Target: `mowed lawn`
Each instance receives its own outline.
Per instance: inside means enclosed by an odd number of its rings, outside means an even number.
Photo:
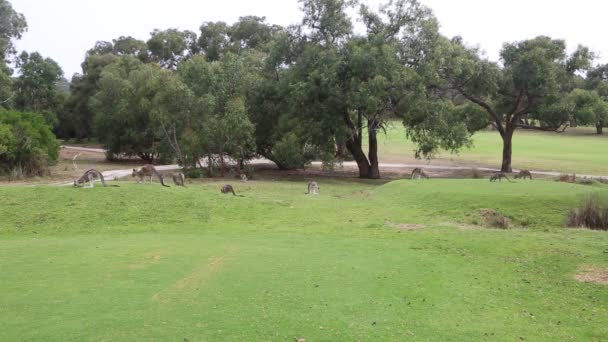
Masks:
[[[563,134],[523,130],[517,130],[514,137],[513,160],[513,167],[523,169],[608,176],[608,135],[598,136],[593,128],[572,128]],[[454,163],[459,164],[494,167],[499,168],[501,164],[503,147],[500,135],[494,131],[481,131],[473,137],[474,144],[472,148],[464,148],[456,155],[444,152],[438,154],[436,164]],[[380,135],[380,154],[381,162],[411,162],[414,155],[415,145],[407,139],[403,126],[398,122],[393,122],[385,135]]]
[[[0,187],[0,341],[291,341],[298,336],[310,341],[474,341],[600,341],[608,339],[608,285],[577,282],[574,275],[588,267],[608,268],[608,233],[563,229],[566,212],[590,192],[606,193],[605,187],[591,187],[543,181],[491,184],[486,180],[463,180],[399,181],[385,184],[351,181],[320,180],[322,196],[304,196],[305,182],[265,181],[235,184],[240,197],[219,195],[219,183],[197,183],[183,189],[124,183],[118,188]],[[473,226],[479,221],[479,209],[495,209],[511,218],[516,228],[508,230],[486,229]]]

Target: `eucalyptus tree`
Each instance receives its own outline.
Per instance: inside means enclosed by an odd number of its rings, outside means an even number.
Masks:
[[[157,126],[153,124],[153,113],[156,109],[154,103],[154,99],[163,85],[161,81],[163,70],[158,66],[150,64],[144,64],[136,58],[131,56],[121,56],[103,70],[99,82],[99,89],[91,101],[91,106],[95,114],[95,130],[100,142],[104,144],[110,159],[122,156],[136,156],[147,162],[152,162],[158,159],[170,160],[172,155],[168,146],[163,143],[164,135]]]
[[[386,126],[391,119],[399,115],[402,102],[418,95],[419,77],[414,69],[403,63],[401,56],[402,38],[417,35],[422,25],[432,18],[432,12],[415,0],[390,1],[376,11],[361,5],[359,13],[367,31],[362,35],[354,35],[352,21],[346,12],[355,2],[342,0],[301,0],[304,16],[301,43],[301,52],[291,69],[294,74],[292,88],[298,111],[316,124],[315,129],[322,132],[315,143],[321,147],[342,140],[358,165],[360,178],[380,178],[378,147],[378,135]],[[364,135],[367,139],[368,151],[364,151]]]
[[[178,72],[183,82],[193,94],[191,115],[194,117],[186,128],[186,145],[193,147],[189,149],[196,160],[206,156],[211,171],[215,161],[213,157],[217,156],[221,172],[225,173],[227,164],[225,158],[229,157],[238,161],[241,167],[246,160],[253,158],[255,154],[254,126],[249,117],[246,102],[246,94],[252,82],[253,72],[245,61],[243,57],[229,53],[216,62],[208,62],[203,56],[196,56],[180,65]]]
[[[13,82],[11,78],[13,71],[8,64],[11,57],[16,53],[14,40],[21,39],[22,35],[27,29],[27,23],[24,15],[15,11],[10,3],[6,0],[0,0],[0,108],[7,108],[12,104],[13,96]]]
[[[175,29],[168,29],[166,30],[156,30],[151,33],[151,37],[147,42],[147,46],[152,60],[159,63],[163,67],[169,69],[176,69],[181,62],[190,56],[197,54],[199,50],[196,33],[187,30],[183,31]]]
[[[16,65],[19,69],[20,73],[15,82],[15,104],[16,108],[22,111],[30,111],[39,113],[43,115],[51,127],[55,127],[58,123],[57,114],[63,105],[62,97],[56,85],[63,77],[63,71],[55,61],[49,58],[45,58],[37,52],[32,53],[22,52],[16,60]]]
[[[437,75],[430,86],[439,90],[444,96],[449,96],[473,105],[484,112],[488,122],[497,130],[503,141],[502,165],[500,169],[504,172],[512,172],[512,160],[513,138],[515,131],[522,126],[522,118],[535,113],[540,113],[547,108],[559,102],[560,98],[567,94],[566,90],[578,71],[588,68],[593,57],[587,48],[581,47],[571,55],[567,55],[565,42],[547,37],[541,36],[533,39],[505,44],[501,52],[501,64],[489,61],[481,56],[479,50],[468,48],[458,39],[444,43],[439,51],[442,55],[436,69]],[[430,132],[437,131],[430,127]],[[428,138],[429,134],[421,134]]]

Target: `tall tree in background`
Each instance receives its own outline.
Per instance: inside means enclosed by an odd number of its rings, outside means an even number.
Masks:
[[[0,107],[8,107],[11,105],[13,96],[13,88],[11,76],[13,71],[8,65],[8,61],[11,56],[15,54],[14,40],[18,40],[27,29],[27,23],[23,14],[17,13],[9,2],[5,0],[0,0]]]
[[[545,107],[557,102],[563,94],[564,85],[571,81],[576,72],[589,67],[593,55],[585,48],[581,47],[571,55],[566,54],[565,42],[547,37],[538,37],[530,40],[505,44],[501,52],[501,65],[482,58],[477,50],[465,47],[460,41],[453,41],[449,48],[444,45],[442,64],[437,68],[441,82],[432,86],[442,89],[445,94],[457,94],[467,101],[477,106],[485,112],[488,118],[503,140],[503,153],[501,171],[512,172],[512,153],[514,132],[522,125],[522,118],[529,114],[539,112]]]
[[[176,69],[179,64],[188,57],[196,54],[199,51],[196,32],[188,31],[182,31],[175,29],[170,29],[166,30],[156,30],[151,33],[151,37],[146,44],[152,60],[158,62],[163,68],[172,69]]]
[[[79,139],[92,138],[94,134],[94,124],[95,120],[94,113],[91,109],[90,104],[91,98],[96,94],[99,89],[99,82],[101,74],[105,67],[111,64],[120,56],[132,56],[144,63],[150,61],[147,43],[129,36],[122,36],[111,41],[98,41],[93,48],[87,51],[86,59],[82,64],[82,74],[77,74],[73,76],[70,86],[70,95],[66,101],[64,118],[60,121],[60,130],[62,137]]]
[[[16,61],[16,65],[20,70],[20,74],[15,83],[15,104],[16,108],[22,111],[30,111],[40,113],[44,116],[50,126],[54,127],[58,124],[57,113],[61,109],[63,104],[61,95],[57,87],[57,82],[63,79],[63,72],[57,63],[51,59],[42,57],[39,53],[35,52],[30,54],[24,52],[19,55]]]
[[[361,6],[360,13],[366,28],[366,34],[362,36],[353,35],[351,19],[347,16],[347,10],[354,2],[339,0],[302,0],[302,7],[304,11],[302,47],[302,52],[292,69],[294,74],[293,96],[298,107],[298,111],[318,124],[314,129],[322,133],[320,138],[325,140],[315,142],[320,146],[336,145],[341,140],[345,141],[347,149],[358,164],[360,178],[380,178],[378,147],[378,135],[390,120],[398,115],[399,104],[417,93],[417,76],[414,70],[400,60],[400,48],[402,36],[416,36],[420,26],[432,16],[429,10],[414,0],[391,1],[376,12],[365,6]],[[370,150],[364,152],[364,135]]]
[[[208,61],[216,61],[220,59],[229,45],[229,39],[228,35],[229,27],[225,22],[204,22],[201,26],[198,44],[203,54],[204,54]]]
[[[154,107],[154,98],[162,86],[160,82],[163,69],[155,65],[145,64],[133,56],[122,56],[102,71],[99,83],[99,90],[91,100],[91,107],[95,113],[96,133],[101,143],[103,143],[110,159],[125,156],[129,157],[136,156],[147,162],[152,163],[158,158],[171,159],[164,153],[170,153],[161,142],[163,135],[158,128],[152,124]]]

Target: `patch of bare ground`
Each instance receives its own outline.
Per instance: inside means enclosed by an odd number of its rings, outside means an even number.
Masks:
[[[404,230],[409,231],[418,230],[426,228],[426,226],[421,224],[411,224],[403,223],[385,222],[386,226],[400,230]]]
[[[575,275],[575,279],[581,282],[608,285],[608,269],[604,269],[597,267],[584,267]]]
[[[170,302],[174,299],[189,295],[203,288],[212,280],[215,275],[221,271],[225,264],[233,255],[237,253],[237,249],[229,249],[225,255],[218,256],[210,258],[206,261],[194,267],[189,273],[178,279],[172,284],[153,295],[151,299],[156,302],[162,303],[166,303]]]
[[[478,225],[455,222],[446,222],[441,224],[450,227],[454,227],[459,229],[468,230],[473,230],[482,229],[484,228]]]
[[[102,172],[111,170],[122,169],[128,169],[138,167],[146,163],[136,159],[111,162],[107,161],[104,153],[94,152],[83,152],[67,149],[61,149],[57,164],[49,167],[50,175],[45,177],[28,178],[19,180],[9,180],[4,178],[0,178],[0,186],[14,186],[44,184],[50,184],[68,181],[79,178],[87,170],[94,168]]]
[[[140,270],[145,269],[159,263],[164,257],[164,256],[162,251],[156,251],[148,253],[139,261],[131,264],[126,267],[130,269],[133,270]]]

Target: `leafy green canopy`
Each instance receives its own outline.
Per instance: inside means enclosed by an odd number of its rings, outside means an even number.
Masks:
[[[31,111],[43,114],[48,124],[54,127],[58,125],[58,121],[57,114],[61,109],[63,105],[63,98],[55,84],[63,78],[63,71],[55,61],[49,58],[45,58],[36,52],[30,54],[22,52],[15,63],[20,70],[20,74],[15,83],[16,90],[15,103],[16,108],[22,111]]]
[[[59,144],[49,126],[41,115],[32,113],[5,110],[0,108],[0,173],[15,176],[41,176],[46,174],[48,165],[56,162],[58,157],[59,149]]]

